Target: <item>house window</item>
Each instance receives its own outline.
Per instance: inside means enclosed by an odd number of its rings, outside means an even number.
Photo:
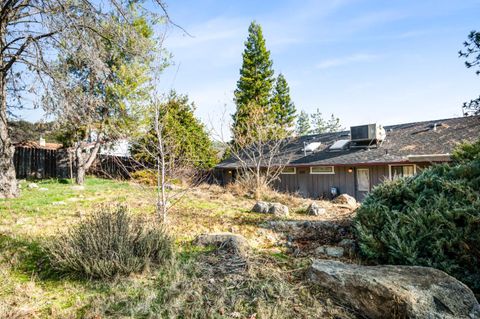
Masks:
[[[296,174],[296,168],[294,167],[286,167],[282,170],[281,174]]]
[[[316,167],[310,167],[310,174],[334,174],[334,166],[318,166]]]
[[[369,169],[367,168],[356,169],[357,183],[357,190],[362,192],[366,192],[370,191]]]
[[[413,176],[416,172],[416,165],[390,165],[390,179],[395,179],[403,177]]]

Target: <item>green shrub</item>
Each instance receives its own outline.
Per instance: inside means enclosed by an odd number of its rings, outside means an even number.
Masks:
[[[454,163],[460,163],[458,164],[464,163],[475,160],[480,160],[480,139],[474,143],[463,143],[459,145],[453,153],[452,156]]]
[[[358,210],[355,223],[361,254],[370,260],[381,263],[430,266],[443,270],[470,286],[475,291],[480,292],[480,160],[475,160],[455,165],[438,165],[424,170],[417,176],[386,182],[374,189],[365,200]]]
[[[144,220],[130,216],[125,206],[118,206],[114,208],[104,207],[70,229],[65,235],[57,237],[48,248],[52,264],[57,270],[68,273],[72,273],[89,278],[110,278],[121,275],[126,275],[136,272],[141,272],[153,265],[160,265],[166,263],[173,255],[173,241],[163,228],[149,224]]]
[[[132,180],[140,184],[144,184],[150,186],[156,186],[157,184],[157,173],[155,170],[145,169],[143,170],[139,170],[132,173],[131,172],[131,176]]]

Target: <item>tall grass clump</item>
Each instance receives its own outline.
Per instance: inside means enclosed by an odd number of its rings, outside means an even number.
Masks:
[[[357,212],[355,223],[361,253],[365,258],[380,263],[429,266],[445,271],[468,285],[476,292],[480,291],[480,160],[457,151],[452,164],[437,165],[422,171],[419,175],[387,182],[375,188],[367,197]]]
[[[62,272],[78,275],[82,277],[104,279],[143,271],[153,266],[160,266],[166,264],[171,258],[173,254],[173,240],[162,227],[149,223],[142,219],[130,215],[125,206],[108,207],[104,206],[82,221],[77,225],[69,229],[65,234],[54,239],[47,249],[52,263],[53,267]]]

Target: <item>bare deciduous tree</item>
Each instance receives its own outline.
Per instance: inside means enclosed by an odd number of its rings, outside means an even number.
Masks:
[[[97,35],[99,39],[104,35],[101,28],[101,24],[91,24],[92,21],[99,21],[104,15],[104,8],[116,12],[119,19],[128,24],[132,22],[129,13],[125,10],[131,3],[130,1],[116,0],[93,1],[87,0],[73,0],[68,2],[56,0],[3,0],[0,4],[0,198],[15,197],[18,193],[13,162],[14,149],[8,134],[7,118],[9,108],[15,104],[20,105],[23,97],[30,96],[36,86],[48,87],[48,83],[54,75],[50,73],[47,64],[65,43],[59,39],[67,33],[77,33],[77,41],[82,42],[82,35],[86,31]],[[159,5],[165,19],[174,25],[167,14],[165,4],[159,0],[150,0]],[[91,37],[83,41],[84,47],[92,46]],[[32,75],[37,75],[37,79],[31,81]],[[89,163],[88,159],[85,164]]]
[[[249,104],[249,121],[245,123],[242,129],[242,134],[232,134],[237,137],[234,143],[227,143],[223,142],[232,159],[236,164],[238,168],[238,173],[237,181],[246,184],[249,189],[253,190],[255,198],[259,198],[263,189],[270,188],[279,177],[286,164],[290,161],[292,154],[287,151],[285,147],[289,144],[290,139],[282,128],[271,120],[270,115],[261,107],[259,107],[254,104]]]
[[[138,129],[137,134],[142,137],[149,128],[151,123],[151,114],[154,113],[153,126],[155,137],[147,142],[135,143],[135,140],[132,141],[134,147],[149,158],[155,159],[154,164],[149,161],[145,162],[140,159],[136,160],[137,166],[156,177],[156,211],[160,221],[166,223],[168,218],[168,214],[171,207],[187,194],[188,188],[178,188],[174,186],[174,180],[181,178],[188,179],[188,182],[201,182],[198,172],[188,161],[176,157],[177,152],[176,148],[181,138],[165,132],[165,123],[168,110],[166,106],[168,102],[163,102],[158,93],[154,93],[150,107],[145,109],[143,122],[146,127]],[[189,172],[188,176],[185,176],[185,172]]]
[[[157,141],[156,145],[158,149],[156,158],[157,172],[157,203],[156,208],[160,218],[165,223],[167,219],[168,204],[166,190],[166,169],[165,152],[164,141],[162,132],[164,127],[161,127],[160,116],[160,105],[159,101],[155,101],[155,114],[154,125]]]

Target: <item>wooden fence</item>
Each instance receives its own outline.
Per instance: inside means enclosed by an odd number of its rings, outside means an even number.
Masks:
[[[72,154],[65,149],[54,150],[30,147],[15,146],[14,161],[17,179],[71,178],[75,173],[75,165]],[[144,168],[142,165],[130,158],[108,155],[99,154],[91,167],[87,173],[100,177],[112,179],[130,179],[131,173]],[[199,183],[205,182],[210,183],[218,183],[218,177],[212,171],[207,170],[203,171],[199,171],[194,174],[194,182]]]
[[[25,147],[15,147],[14,162],[16,173],[16,177],[21,179],[26,178],[50,178],[57,177],[57,151],[55,150],[35,148]]]
[[[99,154],[96,159],[89,171],[90,174],[101,177],[113,179],[128,179],[131,177],[131,173],[139,169],[141,169],[140,165],[130,158],[126,157]]]
[[[15,146],[14,161],[17,179],[24,179],[31,178],[35,179],[56,178],[71,178],[75,173],[75,164],[72,155],[65,149],[54,150],[30,147]],[[88,173],[100,177],[116,179],[126,179],[130,178],[130,173],[140,168],[132,160],[126,157],[122,157],[98,154],[97,158]]]

